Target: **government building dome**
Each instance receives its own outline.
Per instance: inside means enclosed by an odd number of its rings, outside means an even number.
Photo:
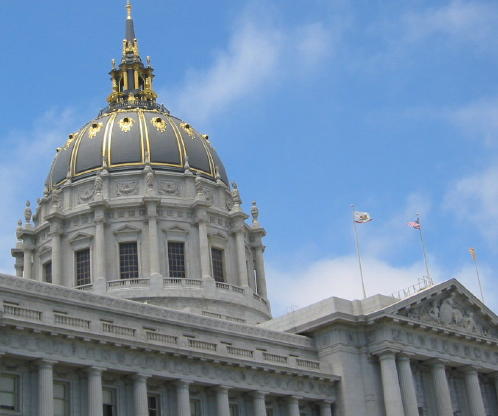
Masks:
[[[237,322],[260,322],[271,317],[266,292],[262,239],[266,233],[258,221],[259,211],[254,202],[251,210],[252,222],[248,224],[237,185],[229,182],[225,169],[208,136],[199,132],[190,124],[170,114],[164,105],[158,103],[150,57],[143,61],[140,55],[131,8],[128,3],[121,59],[119,64],[113,59],[110,73],[111,89],[105,108],[98,111],[97,117],[63,139],[50,168],[43,194],[34,213],[28,203],[25,212],[25,224],[20,224],[17,231],[19,242],[13,251],[18,275],[83,291],[142,302]]]
[[[112,92],[108,98],[108,106],[100,112],[97,118],[89,122],[78,131],[69,134],[65,144],[58,149],[47,180],[48,190],[59,187],[68,181],[74,181],[102,172],[105,168],[108,172],[143,169],[147,164],[154,170],[183,172],[187,166],[193,172],[213,181],[219,178],[228,186],[228,180],[224,167],[209,140],[208,135],[198,133],[193,126],[175,117],[162,105],[156,103],[157,94],[153,91],[153,82],[154,76],[149,57],[145,66],[140,56],[130,7],[126,22],[121,64],[117,67],[114,60],[111,72]]]
[[[122,109],[107,108],[95,119],[85,125],[77,132],[70,134],[65,144],[58,149],[47,182],[48,189],[56,188],[70,180],[75,181],[98,173],[106,168],[109,172],[142,169],[148,164],[155,170],[167,170],[175,172],[183,172],[187,163],[192,171],[200,174],[204,177],[214,181],[218,177],[228,186],[228,179],[223,165],[212,145],[207,135],[198,133],[191,125],[173,116],[162,106],[156,105],[151,110],[146,102],[143,107],[132,104]]]

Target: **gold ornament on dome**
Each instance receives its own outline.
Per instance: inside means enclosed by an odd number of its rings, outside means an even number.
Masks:
[[[134,122],[135,122],[133,118],[129,117],[124,117],[119,121],[119,125],[122,131],[125,132],[129,132],[133,126]]]
[[[63,150],[67,150],[74,141],[76,138],[79,132],[74,133],[70,134],[69,134],[68,138],[65,144],[62,149]]]
[[[152,125],[157,129],[157,131],[162,133],[166,131],[166,129],[167,125],[165,120],[159,117],[153,117],[151,121]]]
[[[88,136],[90,139],[95,138],[98,132],[102,129],[103,125],[104,124],[100,122],[98,123],[93,123],[90,127],[88,131]]]
[[[180,126],[185,130],[187,134],[193,138],[194,138],[195,132],[195,131],[191,125],[187,123],[181,123]]]

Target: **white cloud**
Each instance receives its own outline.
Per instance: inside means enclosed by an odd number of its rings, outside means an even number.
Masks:
[[[485,47],[489,45],[481,44],[484,39],[489,39],[492,34],[496,32],[496,26],[495,22],[498,17],[498,8],[494,5],[479,1],[452,0],[440,7],[434,7],[421,11],[408,13],[402,21],[404,27],[407,40],[416,41],[430,36],[439,35],[445,35],[455,39],[479,43],[479,47]]]
[[[332,296],[350,300],[362,299],[362,291],[357,259],[354,255],[332,258],[325,258],[305,265],[301,268],[283,271],[281,267],[268,266],[268,278],[269,292],[275,317],[314,303]],[[423,262],[418,262],[404,266],[395,266],[376,257],[367,257],[362,260],[367,296],[378,294],[390,296],[419,283],[425,272]],[[432,266],[431,273],[434,281],[438,283],[455,278],[480,299],[480,292],[474,266],[469,263],[457,271],[453,272]],[[494,310],[498,309],[498,295],[491,290],[493,286],[492,269],[487,265],[482,263],[479,267],[480,276],[487,306]]]
[[[474,225],[480,232],[492,242],[496,241],[498,237],[498,222],[495,220],[498,216],[498,166],[492,166],[486,170],[470,175],[459,180],[452,185],[445,196],[445,207],[461,220]]]
[[[171,98],[171,107],[175,108],[175,112],[191,120],[206,120],[212,115],[220,113],[241,100],[254,96],[264,90],[267,85],[274,85],[286,75],[303,73],[318,68],[320,64],[331,52],[333,34],[322,21],[298,26],[292,29],[280,27],[270,15],[262,19],[255,13],[245,13],[242,18],[238,19],[227,45],[215,53],[213,61],[207,68],[189,70],[183,85],[178,90],[163,93]]]
[[[328,297],[335,296],[351,300],[362,298],[362,291],[357,259],[354,255],[341,257],[322,259],[303,266],[299,269],[284,271],[273,266],[268,266],[268,276],[269,290],[275,315],[289,312],[289,308],[296,309],[311,304]],[[397,267],[377,258],[371,257],[365,257],[362,262],[367,296],[378,294],[390,295],[414,284],[424,275],[424,267],[421,262],[403,267]]]
[[[48,173],[57,146],[63,145],[69,133],[74,126],[73,112],[69,110],[59,111],[48,111],[35,121],[31,131],[13,131],[2,139],[2,151],[0,155],[0,182],[2,186],[2,204],[0,204],[0,218],[2,218],[2,232],[0,236],[0,271],[13,274],[13,260],[10,255],[10,249],[14,247],[16,242],[15,231],[18,219],[23,217],[24,204],[27,199],[32,199],[33,213],[36,205],[33,200],[42,195],[45,176],[40,176]]]

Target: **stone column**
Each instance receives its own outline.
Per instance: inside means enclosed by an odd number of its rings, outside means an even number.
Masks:
[[[156,217],[149,217],[148,222],[149,242],[150,264],[150,276],[160,276],[159,246],[157,227],[157,221]]]
[[[479,382],[478,373],[476,369],[472,367],[464,369],[465,379],[465,383],[467,395],[469,403],[470,413],[471,416],[486,416],[483,398]]]
[[[54,416],[53,387],[53,366],[54,362],[43,360],[38,363],[38,416]]]
[[[177,409],[176,416],[191,416],[190,402],[189,387],[190,382],[183,380],[179,380],[176,385],[176,389]]]
[[[256,274],[257,280],[257,285],[258,293],[262,298],[267,298],[267,293],[266,282],[264,262],[263,251],[263,246],[259,246],[254,249],[255,255]]]
[[[102,284],[101,290],[105,291],[106,269],[106,255],[105,232],[105,210],[107,203],[101,199],[102,195],[101,193],[97,196],[98,200],[90,203],[90,206],[94,208],[95,238],[94,250],[92,254],[92,261],[95,262],[95,276],[92,277],[94,288],[96,288]],[[102,173],[105,180],[108,177]]]
[[[19,277],[23,277],[23,270],[21,265],[20,264],[16,264],[15,266],[16,276]]]
[[[431,367],[431,371],[434,387],[434,395],[436,400],[437,414],[439,416],[453,416],[453,411],[452,407],[450,391],[448,382],[444,363],[437,361],[433,361]]]
[[[294,396],[290,396],[292,397],[288,397],[287,401],[288,411],[288,416],[300,416],[299,405],[299,398]]]
[[[95,250],[94,257],[96,265],[96,275],[94,281],[100,278],[105,280],[105,260],[106,256],[105,251],[105,225],[104,218],[95,219],[96,223],[95,246]]]
[[[62,267],[61,248],[61,237],[59,231],[54,231],[51,236],[52,238],[51,242],[52,250],[52,283],[58,285],[62,285],[62,275],[61,271]]]
[[[148,408],[147,385],[147,377],[141,374],[137,374],[133,376],[133,384],[134,406],[134,416],[148,416]]]
[[[395,353],[391,351],[387,351],[380,354],[379,357],[380,362],[382,383],[383,387],[384,401],[386,412],[386,416],[403,416],[404,412],[398,375],[396,366]]]
[[[401,354],[398,358],[398,362],[400,385],[402,394],[402,398],[405,414],[405,416],[419,416],[418,408],[415,384],[411,366],[409,357]]]
[[[27,248],[24,249],[23,266],[23,277],[29,279],[33,278],[32,273],[32,250]]]
[[[160,263],[159,242],[158,236],[157,215],[157,204],[158,200],[149,198],[146,202],[147,206],[148,226],[149,247],[149,251],[150,275],[154,277],[160,276]]]
[[[320,416],[332,416],[331,406],[332,402],[328,401],[322,401],[320,404]]]
[[[252,416],[266,416],[266,408],[265,397],[265,393],[258,391],[252,393],[253,399],[253,407],[254,415]]]
[[[207,229],[206,218],[203,216],[198,219],[199,245],[199,250],[201,266],[201,273],[202,279],[212,279],[210,267],[210,261],[209,244],[207,234]]]
[[[243,225],[235,233],[237,252],[237,260],[239,276],[239,280],[238,285],[245,287],[250,286],[248,280],[246,257],[245,245],[244,232]]]
[[[216,407],[217,409],[216,416],[230,416],[229,405],[228,388],[223,386],[218,386],[216,389]]]
[[[88,416],[103,416],[103,403],[102,380],[102,373],[103,369],[95,367],[91,367],[87,370],[88,380]]]

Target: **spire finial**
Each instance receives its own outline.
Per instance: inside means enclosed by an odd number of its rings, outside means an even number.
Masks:
[[[127,0],[126,8],[127,10],[127,19],[130,20],[132,19],[132,7],[131,0]]]

